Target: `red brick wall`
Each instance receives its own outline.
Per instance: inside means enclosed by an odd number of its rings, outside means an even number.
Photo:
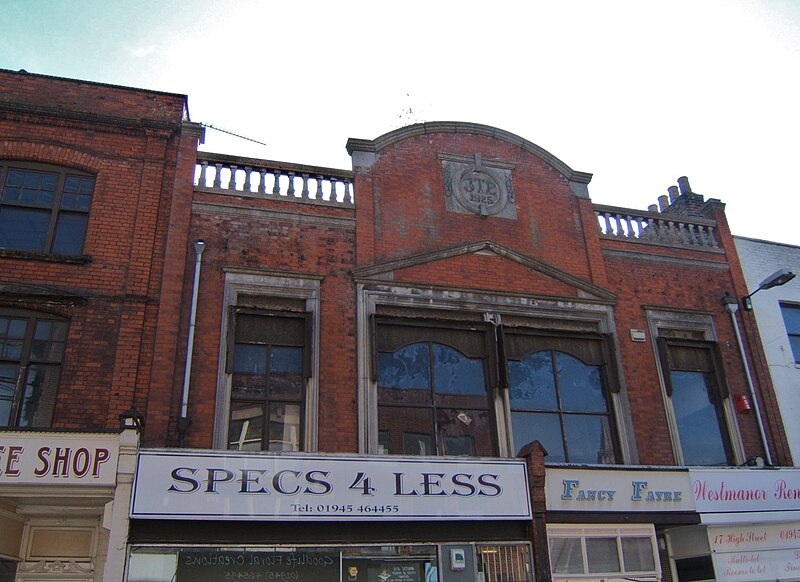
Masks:
[[[178,151],[189,147],[193,157],[197,138],[181,128],[186,97],[0,70],[0,160],[18,160],[60,165],[94,173],[96,180],[84,251],[91,259],[85,264],[34,260],[0,251],[0,281],[45,286],[85,298],[74,306],[48,306],[34,301],[21,304],[11,295],[0,296],[0,303],[56,313],[69,319],[69,332],[53,426],[69,428],[118,428],[118,413],[135,405],[142,408],[147,399],[161,295],[167,232],[171,221],[179,220],[172,206]],[[185,168],[180,180],[190,186],[191,175]]]

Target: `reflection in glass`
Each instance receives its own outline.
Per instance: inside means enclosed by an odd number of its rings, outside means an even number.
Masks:
[[[701,372],[679,371],[672,371],[671,376],[673,408],[684,458],[684,464],[701,466],[728,465],[727,451],[722,429],[723,418],[719,409],[712,400],[707,374]]]
[[[551,462],[598,463],[615,463],[613,436],[600,366],[589,365],[566,353],[546,350],[533,353],[518,361],[509,361],[509,392],[512,415],[512,432],[517,453],[528,443],[538,440],[548,452],[547,460]]]
[[[462,455],[495,455],[496,449],[484,373],[484,359],[468,357],[450,346],[433,342],[420,342],[404,346],[390,353],[379,353],[377,358],[378,410],[378,433],[384,435],[378,449],[391,454]]]

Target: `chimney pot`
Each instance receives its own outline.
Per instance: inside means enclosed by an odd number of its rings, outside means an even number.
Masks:
[[[661,195],[663,196],[659,196],[658,201],[660,209],[661,212],[665,212],[669,206],[669,200],[667,196],[665,195]]]
[[[656,204],[652,204],[648,206],[648,211],[651,212],[655,213],[659,212],[658,206]]]
[[[692,192],[688,179],[685,175],[677,179],[681,195],[687,194],[691,194]]]
[[[678,198],[679,194],[678,187],[673,185],[668,188],[669,198],[670,202],[673,203]]]

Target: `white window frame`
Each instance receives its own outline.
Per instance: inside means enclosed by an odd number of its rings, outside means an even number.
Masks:
[[[221,332],[219,346],[217,390],[214,423],[213,448],[227,450],[232,382],[232,374],[225,371],[225,361],[228,349],[227,340],[229,327],[230,307],[239,305],[240,298],[248,296],[264,296],[288,299],[299,299],[305,301],[305,311],[311,314],[312,329],[311,345],[304,348],[310,350],[310,376],[306,381],[303,438],[303,452],[316,452],[318,447],[319,360],[320,326],[320,276],[224,267],[224,286],[221,319]]]
[[[500,324],[503,316],[535,318],[539,320],[590,322],[599,333],[614,336],[609,340],[617,344],[612,305],[576,299],[571,301],[547,300],[501,294],[488,294],[389,284],[368,284],[358,283],[357,290],[359,445],[359,451],[364,454],[378,454],[378,417],[377,386],[372,373],[372,331],[370,321],[380,306],[409,308],[421,313],[426,309],[468,314],[481,314],[484,320]],[[638,460],[622,371],[619,359],[619,349],[614,349],[620,387],[618,393],[608,389],[609,403],[612,409],[621,458],[617,459],[620,464],[637,464]],[[504,457],[513,456],[510,404],[507,395],[503,391],[493,404],[495,413],[499,456]]]
[[[660,331],[669,329],[703,333],[703,341],[718,342],[716,331],[713,322],[713,317],[709,314],[680,311],[657,310],[647,309],[647,318],[654,358],[658,374],[657,374],[662,394],[674,457],[677,465],[684,465],[684,457],[676,420],[672,399],[668,394],[665,379],[665,373],[659,355],[657,341],[661,335]],[[741,465],[745,459],[744,448],[731,397],[722,399],[721,405],[724,419],[724,425],[731,448],[734,465]]]
[[[569,538],[581,540],[582,557],[584,568],[588,570],[588,559],[585,540],[593,538],[616,538],[620,567],[624,566],[621,539],[626,538],[650,538],[653,555],[654,570],[650,572],[639,571],[603,572],[594,573],[584,572],[583,574],[569,573],[558,574],[553,571],[551,555],[550,559],[552,580],[556,581],[560,580],[569,581],[592,581],[633,578],[644,581],[658,581],[662,580],[662,575],[655,529],[652,524],[630,525],[599,525],[547,524],[547,551],[550,556],[550,538]]]

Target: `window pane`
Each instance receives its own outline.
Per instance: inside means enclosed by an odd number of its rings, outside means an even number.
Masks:
[[[585,538],[588,567],[588,572],[593,573],[620,572],[619,558],[617,548],[617,542],[616,538],[590,538]]]
[[[303,347],[287,347],[273,346],[270,352],[270,388],[271,394],[290,395],[301,396],[303,384]]]
[[[711,581],[716,580],[712,559],[710,555],[678,559],[675,560],[676,569],[680,582]]]
[[[0,363],[0,427],[12,426],[11,411],[16,388],[16,383],[19,372],[19,368],[16,364],[4,363]]]
[[[443,454],[450,455],[491,456],[495,455],[495,441],[493,427],[489,410],[465,410],[443,409],[439,408],[437,412],[438,433],[442,442]]]
[[[45,250],[45,242],[50,220],[50,213],[46,211],[30,210],[21,208],[3,207],[0,210],[0,247],[21,250],[41,251]]]
[[[428,345],[424,343],[417,343],[402,348],[392,353],[378,353],[378,386],[389,388],[401,388],[430,389],[430,366]]]
[[[652,542],[651,538],[644,538],[624,537],[621,539],[624,565],[624,571],[628,572],[651,571],[655,570]]]
[[[607,412],[599,367],[584,365],[580,360],[564,353],[556,352],[555,357],[561,400],[562,409],[566,411],[595,412]]]
[[[60,362],[63,355],[64,345],[64,341],[53,341],[57,338],[65,338],[66,324],[62,322],[44,321],[36,321],[30,357],[34,361],[39,361]]]
[[[58,218],[53,243],[52,253],[62,254],[77,255],[82,254],[88,219],[88,215],[83,214],[61,213]]]
[[[240,374],[266,375],[267,371],[267,360],[268,346],[236,343],[234,347],[234,355],[233,372]]]
[[[88,210],[91,202],[91,197],[94,186],[94,178],[85,176],[66,176],[65,183],[61,203],[61,208],[65,209]]]
[[[17,423],[18,427],[44,427],[50,424],[52,417],[58,383],[59,367],[38,364],[34,364],[29,366],[22,400],[20,404],[20,412]]]
[[[436,454],[433,447],[434,439],[434,432],[433,411],[428,408],[424,408],[385,406],[378,406],[378,425],[379,431],[385,431],[387,435],[388,454],[416,454],[413,447],[409,452],[405,449],[404,433],[420,435],[425,435],[427,444],[426,455]]]
[[[432,435],[426,434],[403,432],[402,436],[403,446],[403,453],[407,455],[420,456],[431,456],[437,454],[433,441]]]
[[[520,361],[508,361],[508,367],[510,391],[509,395],[512,409],[541,410],[554,410],[558,408],[552,362],[551,351],[542,351],[530,355]]]
[[[705,374],[700,372],[674,371],[670,373],[673,391],[672,400],[685,465],[726,465],[728,461],[719,412],[715,405],[711,402]]]
[[[584,570],[582,550],[581,538],[562,538],[550,537],[549,542],[551,567],[554,574],[583,574]]]
[[[260,403],[247,403],[231,402],[231,419],[229,429],[229,449],[236,450],[262,450],[263,425],[263,409]]]
[[[0,358],[12,360],[20,360],[21,358],[24,334],[26,320],[5,320],[6,324],[6,331],[5,335],[0,328]],[[21,326],[22,335],[18,335],[18,331]]]
[[[238,374],[232,374],[232,397],[235,399],[258,400],[265,400],[267,396],[267,377],[264,375]]]
[[[279,403],[270,405],[269,429],[269,436],[268,451],[284,451],[295,452],[300,450],[301,418],[301,406],[298,404],[285,404]]]
[[[59,176],[56,174],[16,169],[9,169],[2,199],[8,201],[43,207],[51,207],[53,202],[55,190],[57,186]]]
[[[512,412],[512,426],[515,450],[519,453],[520,449],[534,440],[538,440],[548,452],[546,462],[566,462],[559,418],[557,414]]]
[[[794,359],[796,363],[800,363],[800,335],[796,336],[790,336],[790,344]]]
[[[565,414],[564,419],[564,429],[566,434],[568,461],[572,463],[613,464],[615,460],[611,429],[607,417],[596,415],[579,415]]]
[[[782,312],[786,328],[789,334],[800,334],[800,307],[787,305],[781,305]]]
[[[433,349],[435,381],[435,393],[442,394],[475,395],[485,396],[486,392],[483,371],[483,360],[475,358],[468,358],[456,350],[441,344],[434,344]]]

